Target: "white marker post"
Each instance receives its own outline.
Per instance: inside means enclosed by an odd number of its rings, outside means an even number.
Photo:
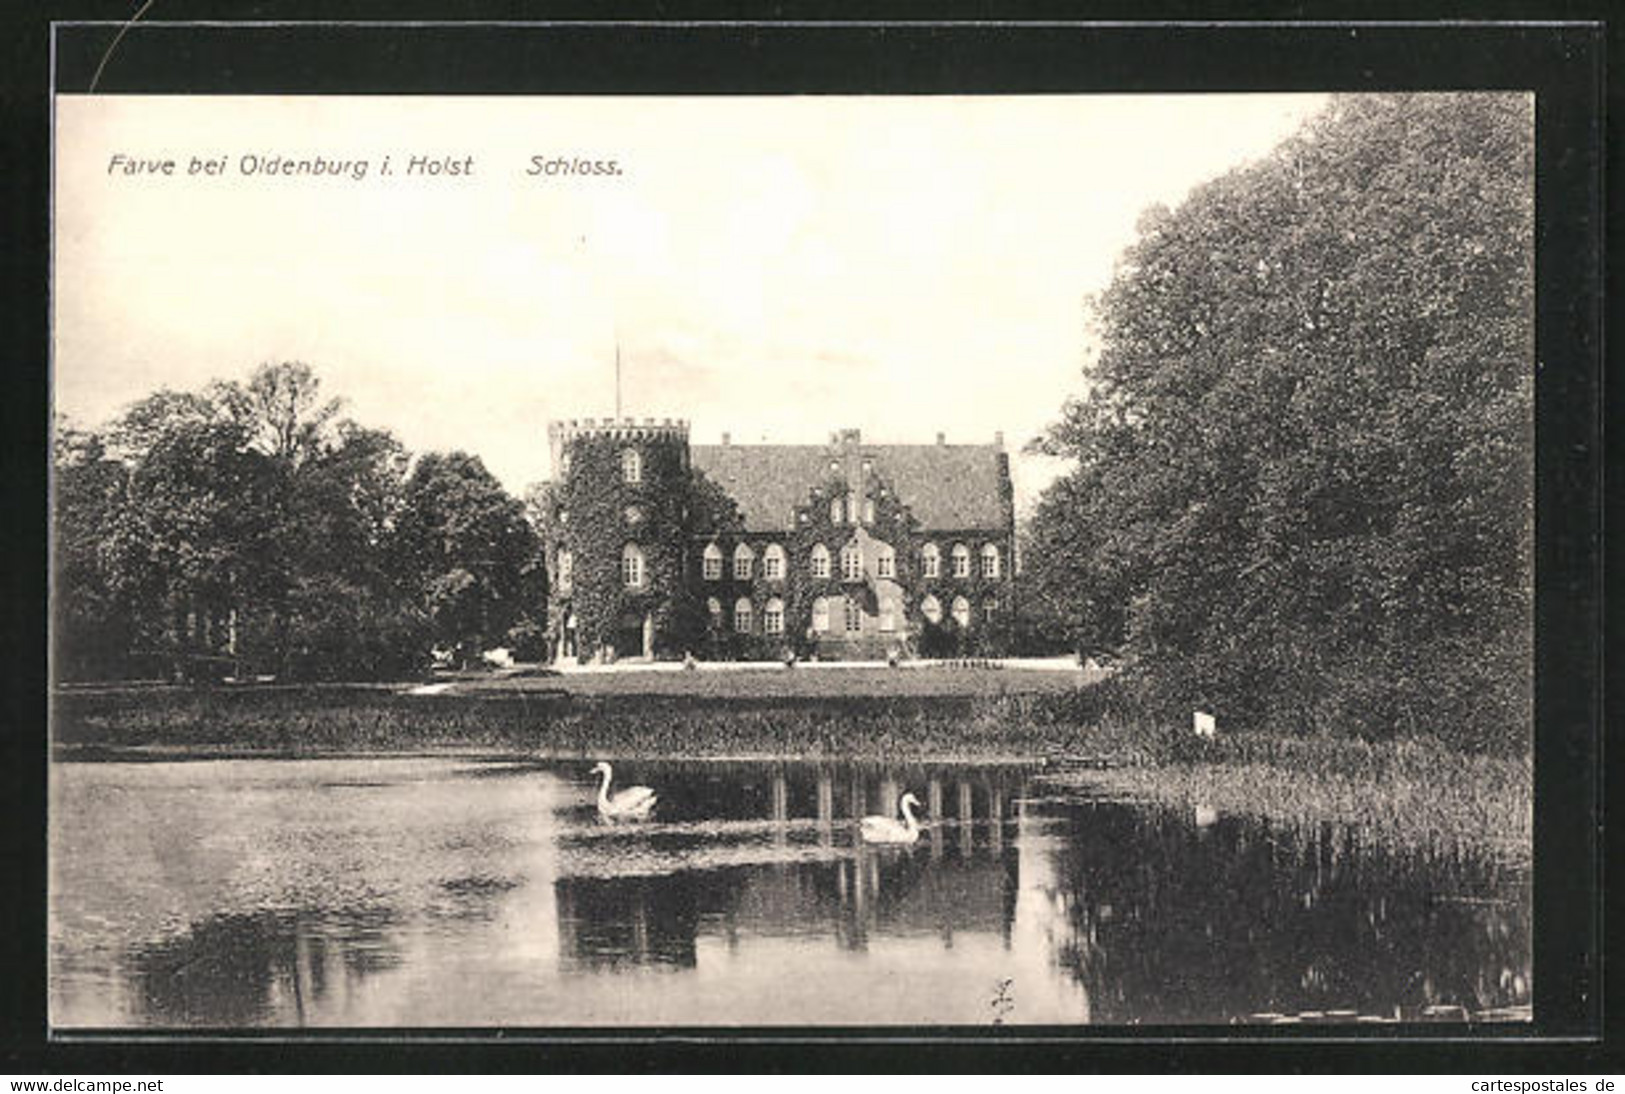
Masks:
[[[1216,719],[1212,714],[1196,710],[1193,715],[1193,727],[1196,737],[1210,739],[1216,737]]]

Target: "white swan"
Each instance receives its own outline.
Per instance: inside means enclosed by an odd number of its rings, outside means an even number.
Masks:
[[[862,819],[860,827],[861,837],[864,843],[885,844],[912,844],[918,840],[920,828],[911,808],[921,805],[912,793],[905,793],[898,804],[904,818],[903,822],[884,816],[869,816]]]
[[[601,816],[614,819],[643,819],[649,816],[657,802],[657,793],[644,785],[627,788],[613,795],[608,792],[613,775],[611,765],[605,762],[598,762],[591,770],[592,775],[602,774],[603,779],[598,792],[597,805]]]

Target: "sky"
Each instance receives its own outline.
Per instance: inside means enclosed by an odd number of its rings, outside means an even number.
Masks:
[[[56,411],[80,426],[97,426],[159,387],[190,391],[216,379],[244,379],[260,362],[305,361],[359,423],[391,429],[410,449],[472,451],[515,493],[549,475],[546,422],[614,413],[618,353],[623,414],[689,419],[694,443],[820,443],[843,427],[879,443],[986,442],[1004,433],[1022,510],[1065,465],[1020,452],[1085,385],[1088,297],[1104,289],[1142,211],[1266,153],[1325,103],[1316,95],[880,97],[296,97],[60,96],[56,102],[53,388]],[[350,164],[344,174],[275,174],[264,166],[276,157]],[[559,159],[615,165],[616,173],[528,173]],[[443,165],[437,174],[408,171],[413,156]]]

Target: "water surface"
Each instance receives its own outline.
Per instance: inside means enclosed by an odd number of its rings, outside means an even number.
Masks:
[[[617,781],[655,785],[663,800],[650,824],[601,823],[587,766],[395,758],[56,764],[52,772],[51,1019],[59,1027],[365,1027],[666,1025],[1220,1023],[1277,1015],[1357,1021],[1457,1008],[1473,1016],[1528,1003],[1530,967],[1528,868],[1456,848],[1390,849],[1331,825],[1305,830],[1050,787],[1030,768],[646,762],[617,766]],[[886,810],[906,788],[926,803],[929,826],[914,847],[875,849],[857,841],[855,817]]]

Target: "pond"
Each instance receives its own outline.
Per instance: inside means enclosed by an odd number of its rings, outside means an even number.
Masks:
[[[1528,866],[1446,847],[1400,849],[1367,844],[1354,829],[1276,827],[1259,820],[1108,798],[1098,791],[1050,786],[1036,769],[1002,766],[635,762],[616,766],[617,784],[648,783],[662,798],[648,823],[602,823],[587,762],[524,764],[446,758],[56,763],[51,774],[50,1017],[57,1028],[461,1027],[955,1024],[1142,1024],[1518,1015],[1529,999],[1531,934]],[[860,842],[855,817],[890,811],[905,790],[923,802],[926,827],[915,845],[880,849]]]

